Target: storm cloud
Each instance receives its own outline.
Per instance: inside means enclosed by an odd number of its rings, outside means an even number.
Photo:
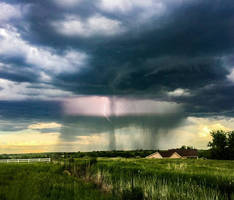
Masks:
[[[166,136],[168,131],[178,128],[189,116],[202,117],[233,117],[234,111],[234,58],[234,5],[232,0],[210,0],[204,1],[196,0],[133,0],[117,0],[113,2],[106,0],[87,1],[81,0],[50,0],[40,1],[24,0],[18,1],[14,0],[4,1],[0,2],[0,109],[1,131],[14,131],[25,130],[30,124],[41,123],[57,123],[62,124],[60,128],[53,131],[60,132],[61,141],[73,141],[79,136],[106,133],[110,133],[109,148],[114,149],[116,145],[115,138],[115,132],[130,127],[138,127],[142,132],[142,136],[145,140],[144,148],[157,148],[157,138],[163,131]],[[180,109],[168,114],[166,108],[162,108],[165,112],[155,113],[159,106],[152,104],[150,108],[140,105],[140,100],[146,105],[150,102],[161,102],[178,105]],[[122,105],[124,114],[118,115],[113,106]],[[86,104],[77,99],[86,98]],[[105,111],[106,107],[102,105],[108,105],[109,113]],[[69,105],[72,112],[66,112]],[[45,128],[41,133],[49,131]],[[72,103],[72,99],[78,101]],[[96,97],[96,101],[91,100]]]

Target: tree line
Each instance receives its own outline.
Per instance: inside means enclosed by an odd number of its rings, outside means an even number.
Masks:
[[[226,159],[230,160],[234,160],[234,131],[230,131],[218,130],[217,131],[213,131],[210,133],[213,140],[208,143],[208,147],[210,147],[210,157],[213,159],[219,159],[223,160]]]

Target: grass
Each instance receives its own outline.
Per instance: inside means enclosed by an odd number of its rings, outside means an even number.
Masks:
[[[105,158],[93,159],[87,158],[85,159],[76,159],[65,160],[59,163],[61,164],[47,163],[21,164],[0,164],[0,200],[91,200],[107,200],[111,199],[134,200],[230,200],[234,200],[234,161],[196,160],[187,160],[177,159],[173,160],[161,159],[141,159]]]
[[[179,159],[173,160],[162,159],[164,160],[138,159],[116,159],[99,159],[97,163],[86,160],[78,160],[73,163],[71,168],[71,163],[65,165],[66,168],[70,170],[72,174],[86,179],[95,181],[97,184],[102,185],[116,195],[120,197],[127,191],[132,191],[137,188],[145,196],[141,199],[160,199],[164,200],[171,199],[185,200],[189,199],[194,200],[215,200],[227,200],[234,199],[234,161],[195,160],[183,160]]]
[[[74,177],[64,174],[63,169],[61,166],[53,164],[41,164],[38,163],[34,164],[0,164],[0,199],[3,200],[71,200],[101,200],[114,199],[109,195],[104,193],[97,189],[95,185],[91,183],[85,183],[78,179]]]

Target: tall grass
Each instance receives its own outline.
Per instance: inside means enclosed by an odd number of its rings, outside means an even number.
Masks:
[[[118,158],[112,159],[75,159],[65,160],[59,164],[47,163],[21,164],[0,164],[0,200],[79,200],[100,200],[111,199],[134,200],[230,200],[234,199],[234,161],[192,160],[163,160],[133,159],[122,159]]]
[[[94,184],[89,183],[85,183],[81,181],[76,178],[65,174],[62,167],[58,165],[54,164],[42,164],[37,163],[33,164],[0,164],[0,200],[101,200],[114,199],[109,194],[105,194],[98,189]]]
[[[92,160],[86,159],[71,162],[66,162],[64,167],[68,170],[75,176],[81,177],[86,180],[93,181],[104,189],[112,192],[114,196],[123,197],[126,193],[126,191],[132,192],[132,195],[142,192],[143,197],[138,198],[151,200],[156,199],[165,200],[169,199],[192,200],[227,200],[234,199],[234,162],[230,161],[189,160],[157,160],[135,159],[99,159],[97,163]]]

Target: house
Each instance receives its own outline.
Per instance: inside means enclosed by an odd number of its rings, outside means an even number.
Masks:
[[[147,158],[154,158],[158,159],[163,158],[176,158],[174,159],[179,158],[198,158],[198,153],[196,149],[170,149],[166,151],[158,151],[146,157]]]

